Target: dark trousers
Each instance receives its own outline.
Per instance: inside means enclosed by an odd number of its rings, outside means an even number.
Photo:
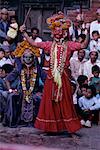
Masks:
[[[7,99],[6,100],[6,105],[4,111],[3,125],[6,126],[12,127],[16,127],[18,124],[20,116],[21,110],[20,96],[16,94],[10,93],[12,94],[9,94]]]
[[[85,111],[81,110],[80,113],[81,118],[86,121],[89,120],[93,122],[91,123],[98,124],[99,118],[99,110]]]

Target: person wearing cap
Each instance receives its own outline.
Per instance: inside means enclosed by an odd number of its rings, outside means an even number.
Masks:
[[[12,58],[11,53],[10,46],[8,45],[4,45],[4,44],[0,47],[2,48],[4,52],[4,56],[3,57],[0,61],[0,66],[4,65],[5,64],[9,64],[14,65],[14,58]]]
[[[8,10],[5,8],[4,7],[1,11],[1,15],[0,26],[0,43],[7,39],[7,32],[9,27],[8,18]]]
[[[98,51],[94,49],[89,52],[89,57],[90,57],[88,61],[84,63],[84,69],[83,74],[87,76],[89,81],[90,81],[91,77],[93,77],[92,71],[92,67],[95,65],[100,66],[100,60],[98,60]]]
[[[96,15],[96,20],[92,22],[91,21],[90,28],[90,34],[91,40],[93,38],[92,35],[93,30],[94,31],[98,31],[100,36],[100,7],[98,10],[97,8]]]

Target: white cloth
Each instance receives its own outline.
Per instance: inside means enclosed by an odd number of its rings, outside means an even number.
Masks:
[[[9,64],[13,65],[14,64],[14,60],[12,58],[12,60],[8,58],[7,60],[5,57],[1,59],[0,62],[0,67],[1,67],[5,64]]]
[[[92,68],[94,65],[98,65],[100,68],[100,61],[98,59],[93,65],[89,59],[88,61],[84,63],[84,66],[83,75],[86,75],[90,81],[91,76],[92,78],[93,76],[92,72]]]
[[[78,51],[74,51],[72,57],[70,58],[74,59],[75,58],[76,60],[78,53]]]
[[[90,28],[90,36],[92,40],[92,32],[94,31],[98,31],[100,35],[100,22],[99,24],[97,20],[96,20],[92,22],[91,21]]]
[[[35,37],[37,38],[33,41],[38,42],[42,42],[42,39],[38,37]]]
[[[8,38],[9,37],[13,39],[17,36],[18,26],[18,24],[16,23],[12,23],[12,25],[11,23],[8,31],[7,34]]]
[[[90,51],[95,50],[100,51],[100,39],[99,37],[98,41],[92,40],[90,42]]]
[[[38,42],[42,42],[42,39],[38,37],[35,37],[37,38],[33,41]],[[41,59],[42,58],[38,57],[39,65],[41,63]],[[42,49],[38,49],[40,50],[40,53],[41,55],[43,50]]]
[[[70,36],[74,35],[74,30],[72,25],[70,28],[69,26],[69,34]]]
[[[71,58],[70,61],[70,67],[72,76],[76,81],[79,75],[83,75],[84,68],[84,64],[86,61],[86,59],[84,59],[80,62],[78,59],[78,57],[76,58]]]
[[[76,91],[73,95],[73,104],[77,104],[77,96]]]
[[[95,97],[93,97],[89,99],[88,100],[85,96],[81,96],[83,97],[79,98],[79,102],[78,100],[80,108],[83,110],[88,109],[92,110],[96,110],[100,109],[100,100],[99,100]]]

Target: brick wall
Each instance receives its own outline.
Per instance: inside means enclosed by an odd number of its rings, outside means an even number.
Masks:
[[[90,8],[88,9],[82,9],[82,11],[84,15],[84,21],[86,22],[90,22],[94,20],[95,20],[96,16],[95,13],[96,15],[96,11],[99,7],[100,9],[100,0],[89,0],[91,1],[90,6]],[[79,12],[76,10],[68,10],[67,12],[68,18],[72,20],[73,21],[75,21],[76,17]]]

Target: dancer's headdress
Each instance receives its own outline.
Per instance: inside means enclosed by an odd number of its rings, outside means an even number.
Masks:
[[[64,30],[70,29],[69,28],[71,25],[71,21],[65,17],[63,13],[61,11],[59,12],[58,13],[53,15],[47,19],[47,23],[49,27],[51,30],[55,30],[55,27],[60,27]]]

